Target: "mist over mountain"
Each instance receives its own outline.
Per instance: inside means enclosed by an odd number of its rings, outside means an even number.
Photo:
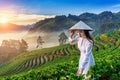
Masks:
[[[67,16],[63,15],[59,16],[54,17],[56,18],[51,18],[36,22],[34,25],[34,27],[29,30],[28,34],[30,33],[39,32],[43,32],[41,31],[48,32],[55,32],[65,30],[67,30],[76,23],[81,20],[88,24],[90,26],[95,30],[93,31],[96,33],[92,33],[95,35],[97,34],[104,33],[100,31],[99,30],[101,26],[101,28],[105,27],[103,25],[110,23],[111,23],[115,24],[120,22],[120,12],[116,13],[112,13],[111,11],[105,11],[98,14],[90,13],[87,12],[79,15],[74,15],[70,14]],[[95,31],[98,31],[98,32],[95,32]],[[111,29],[110,27],[109,29]]]
[[[24,31],[28,30],[34,26],[32,25],[25,25],[27,26],[22,25],[18,25],[11,23],[5,23],[7,24],[0,23],[0,33],[3,33],[1,34],[6,33],[17,32]]]
[[[105,33],[109,31],[113,31],[119,29],[120,27],[120,12],[116,13],[113,13],[109,11],[105,11],[98,14],[90,13],[87,12],[79,15],[75,15],[69,14],[68,16],[64,15],[57,16],[53,18],[48,18],[44,20],[36,22],[32,27],[32,28],[29,29],[27,34],[24,37],[23,35],[23,39],[24,39],[29,43],[29,47],[30,51],[32,49],[36,49],[37,41],[38,36],[41,36],[45,42],[43,46],[43,48],[47,47],[51,47],[54,46],[59,45],[59,37],[58,37],[62,32],[66,32],[65,33],[69,38],[69,28],[71,27],[79,21],[81,20],[87,24],[95,30],[91,32],[92,34],[92,35],[96,36],[94,35]]]

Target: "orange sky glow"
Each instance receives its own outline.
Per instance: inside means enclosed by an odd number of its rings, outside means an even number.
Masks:
[[[2,23],[7,22],[12,23],[20,25],[25,25],[32,24],[40,20],[44,20],[46,18],[51,18],[55,16],[42,15],[30,14],[1,14],[0,12],[0,22],[4,22]]]
[[[26,25],[35,23],[40,20],[44,20],[46,18],[52,18],[55,16],[53,15],[46,15],[34,14],[30,14],[24,13],[27,11],[22,10],[19,8],[14,8],[17,6],[11,6],[7,7],[4,7],[0,8],[0,23],[4,23],[9,22],[7,23],[12,23],[20,25]],[[22,12],[21,13],[17,11],[20,9]]]

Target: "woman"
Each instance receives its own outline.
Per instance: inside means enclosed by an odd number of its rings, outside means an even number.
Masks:
[[[85,78],[86,76],[86,75],[88,72],[91,66],[95,65],[94,58],[92,54],[92,50],[94,42],[92,38],[89,33],[90,30],[91,32],[92,28],[91,28],[83,22],[81,21],[79,22],[71,28],[70,29],[70,39],[69,39],[71,44],[77,41],[78,46],[78,50],[79,49],[81,54],[80,57],[78,70],[76,74],[78,76],[81,74],[85,74]],[[77,38],[73,38],[73,36],[76,31]]]

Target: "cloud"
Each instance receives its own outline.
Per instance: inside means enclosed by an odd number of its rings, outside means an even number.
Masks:
[[[8,14],[2,14],[1,12],[0,17],[4,17],[7,18],[9,23],[12,23],[20,25],[26,25],[35,23],[41,20],[43,20],[47,18],[53,18],[56,16],[54,15],[46,15],[32,14],[10,14],[6,13]]]
[[[54,15],[41,15],[39,12],[38,14],[39,10],[40,9],[32,9],[31,11],[31,7],[27,7],[22,5],[10,4],[9,3],[9,7],[7,4],[2,4],[4,5],[0,5],[0,18],[3,17],[7,18],[10,24],[11,23],[22,25],[32,24],[40,20],[43,20],[47,18],[52,18],[56,16]]]
[[[112,8],[120,8],[120,4],[115,4],[117,5],[113,5]]]
[[[43,20],[47,18],[52,18],[56,16],[52,15],[45,15],[31,14],[21,14],[14,16],[11,20],[12,23],[24,25],[36,23],[38,21]]]

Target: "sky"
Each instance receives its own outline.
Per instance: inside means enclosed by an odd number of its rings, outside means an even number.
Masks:
[[[0,0],[0,20],[5,21],[5,19],[9,22],[11,22],[17,24],[24,24],[22,25],[30,24],[34,23],[40,20],[42,20],[46,18],[50,18],[55,16],[58,15],[69,15],[67,14],[79,15],[85,12],[95,13],[98,14],[104,11],[106,11],[119,12],[120,10],[120,0]]]

